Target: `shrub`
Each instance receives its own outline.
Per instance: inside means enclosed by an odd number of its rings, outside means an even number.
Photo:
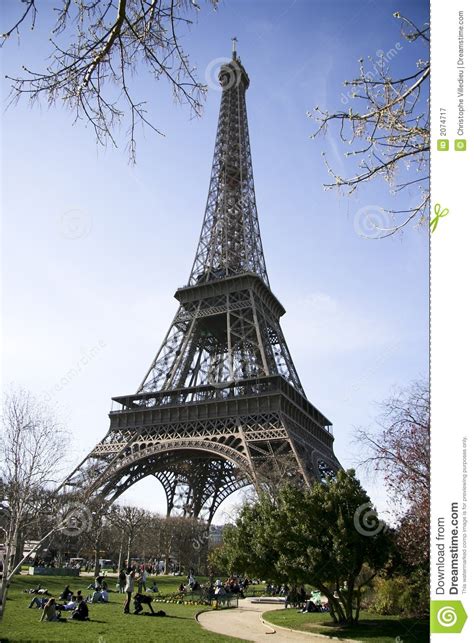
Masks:
[[[381,615],[423,616],[427,614],[429,610],[429,583],[427,575],[425,571],[420,569],[415,571],[410,577],[402,576],[398,576],[391,578],[376,578],[374,585],[374,594],[370,609]]]

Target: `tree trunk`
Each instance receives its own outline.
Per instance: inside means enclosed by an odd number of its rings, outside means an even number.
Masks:
[[[346,619],[343,607],[341,604],[341,600],[335,597],[333,593],[324,585],[320,583],[317,587],[328,599],[330,610],[330,612],[334,622],[340,624],[345,624]]]
[[[3,617],[4,609],[6,605],[8,586],[8,580],[10,567],[9,566],[10,558],[10,554],[11,550],[9,541],[7,539],[6,545],[5,556],[3,566],[3,574],[2,579],[0,585],[0,621]]]
[[[354,619],[354,623],[358,624],[359,619],[361,603],[361,590],[360,586],[357,590],[356,597],[356,610]]]
[[[12,558],[10,562],[11,567],[14,568],[22,561],[23,557],[24,538],[20,532],[19,529],[16,533],[13,545]]]
[[[95,578],[99,575],[100,569],[99,559],[100,553],[100,534],[96,539],[94,545],[94,578]]]
[[[348,624],[352,625],[354,621],[353,618],[353,609],[354,587],[354,579],[350,579],[347,583],[347,590],[346,599],[344,602],[345,611],[346,615],[346,620]]]
[[[132,537],[130,536],[128,537],[127,546],[127,567],[130,568],[131,566],[131,555]]]
[[[117,566],[117,572],[120,573],[122,566],[122,555],[123,543],[122,539],[121,539]]]

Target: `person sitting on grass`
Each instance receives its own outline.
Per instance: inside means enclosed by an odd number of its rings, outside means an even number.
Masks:
[[[107,603],[109,600],[109,595],[107,591],[105,590],[101,590],[99,591],[97,590],[93,592],[93,594],[87,600],[87,602],[92,603]]]
[[[95,579],[94,583],[90,584],[87,589],[93,589],[96,591],[100,591],[103,589],[102,585],[104,581],[104,576],[103,576],[99,574]]]
[[[134,614],[138,614],[143,611],[143,604],[148,605],[151,613],[154,614],[154,611],[152,605],[152,598],[143,594],[137,592],[134,597]]]
[[[311,597],[306,601],[302,609],[299,610],[300,613],[322,612],[321,600],[321,596],[320,592],[315,590],[311,593]]]
[[[96,603],[100,602],[100,591],[96,590],[94,590],[94,592],[90,595],[87,598],[87,603]]]
[[[69,585],[66,585],[63,591],[59,597],[59,599],[65,601],[69,600],[69,597],[72,596],[72,592],[69,587]]]
[[[42,616],[41,617],[40,622],[44,621],[58,621],[59,619],[58,615],[56,611],[56,603],[54,598],[50,598],[46,603],[43,608]]]
[[[89,620],[89,612],[88,607],[85,600],[83,598],[78,604],[76,608],[71,615],[71,619],[75,620],[84,621]]]

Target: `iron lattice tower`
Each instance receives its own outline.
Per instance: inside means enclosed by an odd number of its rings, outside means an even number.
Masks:
[[[306,483],[332,475],[340,466],[333,452],[333,439],[330,421],[307,400],[289,351],[279,321],[285,310],[270,289],[261,241],[255,195],[245,97],[249,84],[248,76],[234,50],[231,61],[221,67],[219,79],[223,89],[209,191],[202,229],[188,284],[175,292],[179,308],[156,356],[135,394],[113,398],[115,408],[110,412],[110,431],[65,481],[66,488],[91,495],[96,494],[111,502],[137,481],[152,474],[160,481],[166,493],[168,514],[193,515],[210,521],[221,502],[234,491],[250,484],[259,487],[285,477]]]

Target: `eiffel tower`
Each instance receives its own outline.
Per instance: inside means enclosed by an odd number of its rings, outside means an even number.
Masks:
[[[249,78],[236,52],[234,40],[232,59],[221,67],[219,75],[222,94],[208,198],[198,246],[188,283],[175,292],[179,307],[163,342],[136,393],[113,398],[109,432],[64,482],[64,489],[87,496],[99,496],[111,503],[133,484],[147,476],[153,476],[162,484],[166,494],[168,515],[195,516],[210,522],[221,502],[233,492],[248,485],[260,489],[271,480],[291,479],[304,485],[332,476],[340,465],[334,454],[331,422],[308,401],[290,354],[279,321],[285,310],[270,288],[261,241],[255,195],[245,97]]]

